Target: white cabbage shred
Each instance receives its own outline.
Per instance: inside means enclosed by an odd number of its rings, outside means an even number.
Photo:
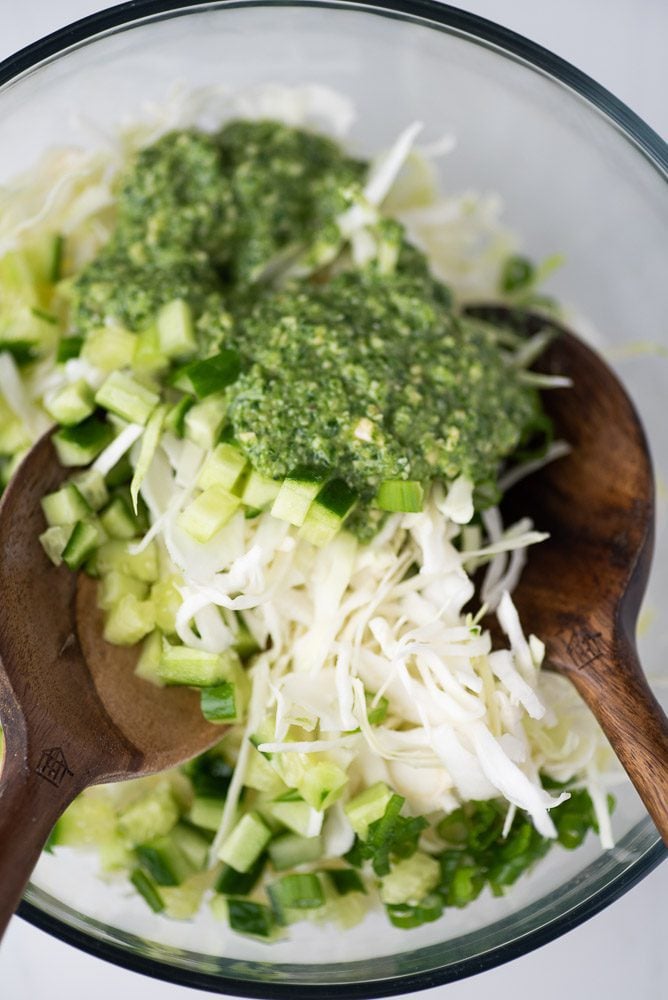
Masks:
[[[546,538],[526,519],[504,529],[498,510],[486,511],[482,528],[473,524],[472,484],[462,477],[444,489],[434,488],[422,514],[392,515],[369,545],[360,545],[345,532],[320,551],[298,538],[295,529],[265,513],[248,521],[239,513],[205,546],[180,530],[177,516],[191,498],[196,475],[205,455],[197,446],[166,434],[142,450],[143,427],[128,425],[99,457],[94,467],[106,474],[126,451],[143,468],[135,483],[150,512],[151,528],[137,551],[154,539],[163,547],[165,570],[178,574],[182,601],[176,631],[185,644],[219,653],[233,641],[222,612],[239,610],[263,651],[250,669],[253,691],[235,774],[213,851],[234,822],[252,735],[268,710],[276,712],[275,739],[259,747],[270,752],[326,752],[349,770],[350,793],[383,779],[404,796],[413,813],[451,812],[463,801],[503,796],[509,803],[507,831],[517,808],[526,810],[543,836],[556,835],[549,811],[566,797],[543,790],[540,773],[562,782],[578,779],[591,793],[604,846],[613,844],[604,790],[617,773],[609,746],[569,682],[540,668],[545,650],[539,638],[525,633],[511,598],[530,546]],[[0,255],[47,230],[68,235],[68,268],[77,269],[91,259],[112,232],[115,179],[134,150],[174,128],[195,124],[213,129],[228,117],[275,118],[292,125],[311,125],[340,138],[348,131],[355,115],[349,99],[322,86],[293,87],[271,84],[238,94],[216,86],[193,92],[178,87],[164,105],[144,107],[141,124],[128,124],[119,135],[101,135],[96,125],[81,123],[88,147],[47,152],[36,169],[0,191]],[[374,163],[362,197],[338,220],[341,237],[350,240],[354,260],[363,261],[378,251],[373,229],[385,210],[397,216],[460,301],[496,297],[500,265],[516,244],[499,220],[503,206],[497,195],[473,193],[437,198],[427,154],[442,155],[454,146],[450,136],[417,152],[412,148],[422,125],[415,123]],[[0,383],[4,397],[35,439],[46,425],[38,401],[81,377],[96,389],[103,375],[82,360],[70,361],[56,373],[47,361],[22,380],[10,356],[0,354]],[[349,848],[353,834],[339,803],[328,811],[323,833],[326,853],[336,856]],[[479,623],[486,611],[496,614],[508,647],[492,651],[491,636]],[[389,701],[383,722],[370,724],[367,692]],[[480,608],[471,613],[473,571],[484,566]],[[317,738],[296,743],[286,738],[293,722]],[[503,487],[536,469],[537,462],[507,474]],[[564,455],[567,444],[554,444],[545,461]]]

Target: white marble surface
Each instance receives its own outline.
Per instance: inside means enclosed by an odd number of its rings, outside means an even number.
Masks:
[[[447,996],[447,1000],[523,1000],[538,993],[542,1000],[578,1000],[592,995],[607,1000],[661,1000],[668,995],[668,952],[665,945],[665,928],[668,915],[668,865],[663,865],[640,885],[591,921],[530,955],[466,981],[424,992],[425,999]],[[664,51],[668,30],[668,2],[661,0],[462,0],[459,6],[506,25],[553,50],[604,84],[665,137],[668,132],[668,74]],[[202,993],[146,979],[73,950],[15,918],[0,949],[0,994],[4,1000],[114,1000],[124,995],[136,1000],[171,1000],[204,997]],[[0,59],[48,32],[106,6],[93,0],[0,0]]]

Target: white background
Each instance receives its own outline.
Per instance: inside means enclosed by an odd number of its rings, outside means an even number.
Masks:
[[[668,865],[663,865],[639,886],[597,917],[551,944],[512,963],[470,979],[419,994],[427,1000],[523,1000],[537,993],[541,1000],[583,1000],[591,995],[608,1000],[662,1000],[668,996],[668,953],[666,931],[668,912]],[[621,98],[663,136],[668,135],[668,74],[665,54],[668,37],[668,1],[656,0],[461,0],[459,6],[510,27],[566,58]],[[0,949],[0,995],[5,1000],[118,1000],[121,995],[136,1000],[193,1000],[214,996],[150,980],[100,962],[55,940],[15,918]],[[60,26],[103,8],[107,4],[86,0],[0,0],[0,59]]]

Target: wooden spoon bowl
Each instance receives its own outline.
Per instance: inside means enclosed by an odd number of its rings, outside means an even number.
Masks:
[[[652,463],[642,424],[624,388],[599,355],[563,327],[528,313],[521,317],[504,309],[482,307],[470,311],[481,318],[518,324],[526,334],[534,334],[547,325],[556,327],[557,336],[535,367],[545,373],[570,376],[573,384],[570,388],[546,390],[542,400],[559,436],[571,446],[570,453],[522,480],[505,496],[503,506],[506,522],[529,515],[538,530],[550,532],[550,539],[530,549],[527,564],[513,598],[526,629],[546,642],[546,667],[568,676],[597,719],[668,845],[668,720],[649,687],[638,660],[635,637],[638,612],[645,590],[653,551],[655,508]]]
[[[55,820],[80,791],[89,785],[150,774],[178,765],[214,745],[222,736],[221,727],[207,723],[201,714],[197,692],[182,688],[159,689],[134,675],[137,649],[112,646],[102,640],[103,619],[96,602],[96,581],[50,563],[37,538],[45,528],[40,503],[43,494],[57,489],[70,472],[60,467],[48,435],[35,446],[17,472],[0,503],[0,716],[6,742],[0,786],[0,933],[8,923]]]

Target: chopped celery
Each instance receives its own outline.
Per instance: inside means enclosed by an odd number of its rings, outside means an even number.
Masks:
[[[95,396],[95,400],[98,405],[130,422],[144,425],[159,402],[158,394],[147,388],[130,376],[114,370],[107,378]]]
[[[179,526],[198,542],[206,544],[228,522],[240,505],[240,500],[221,486],[213,485],[207,488],[184,509],[179,516],[178,521]]]

